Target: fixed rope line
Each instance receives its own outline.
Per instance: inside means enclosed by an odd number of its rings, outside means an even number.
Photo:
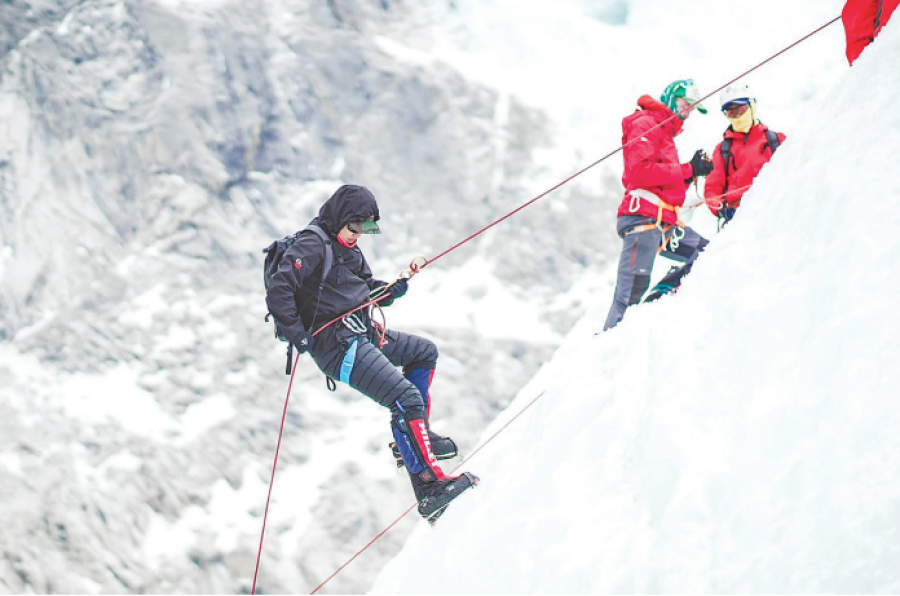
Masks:
[[[612,151],[510,212],[496,220],[429,260],[425,259],[422,265],[411,264],[409,277],[493,227],[509,218],[621,151],[639,139],[635,138]],[[255,590],[261,555],[265,527],[280,446],[282,439],[287,408],[294,376],[292,372],[287,394],[275,455],[264,516],[259,549],[251,594],[255,594]],[[842,17],[838,16],[783,49],[700,99],[697,103],[701,103],[726,87],[758,69],[838,21]],[[315,336],[326,328],[346,315],[378,302],[386,296],[382,296],[369,301],[322,326],[312,334]],[[313,594],[357,556],[366,549],[410,511],[412,507],[383,532],[377,536],[356,555],[316,589]],[[650,132],[662,126],[676,117],[693,109],[689,107],[674,114],[647,131]],[[299,359],[298,353],[295,363],[294,370]],[[525,409],[538,399],[537,397]],[[469,461],[465,460],[460,466]]]
[[[332,579],[373,544],[389,531],[417,506],[417,502],[410,506],[410,507],[372,539],[361,549],[354,554],[351,558],[342,565],[333,573],[313,590],[309,595],[314,595]]]
[[[272,470],[264,514],[259,548],[253,580],[251,594],[255,594],[257,580],[263,544],[267,518],[277,464],[283,433],[290,394],[295,372],[296,372],[300,354],[298,354],[293,367],[287,392],[276,449]]]
[[[721,208],[725,201],[718,200],[741,192],[748,189],[753,185],[749,184],[726,192],[725,193],[704,198],[698,196],[699,200],[685,208],[684,211],[688,211],[692,209],[711,202],[714,201],[718,202],[718,208]]]
[[[325,585],[392,528],[404,517],[417,507],[417,502],[411,506],[395,520],[371,540],[340,567],[312,591],[309,595],[314,595]],[[542,391],[521,410],[485,441],[449,473],[452,475],[475,457],[480,451],[509,426],[544,395],[546,390]]]
[[[264,513],[259,548],[251,591],[251,594],[255,595],[256,586],[260,563],[268,512],[273,488],[275,473],[283,435],[284,427],[292,385],[299,361],[300,355],[299,351],[295,358],[287,391],[274,459],[272,469]],[[350,311],[326,324],[321,327],[312,334],[313,338],[330,325],[345,316],[368,306],[376,304],[388,296],[388,293],[384,293],[379,296]]]
[[[432,263],[512,216],[586,172],[639,140],[638,136],[568,177],[564,180],[486,226],[429,260],[418,268],[424,268]],[[838,21],[842,17],[838,16],[775,54],[726,83],[700,99],[697,103],[701,103],[723,89],[754,71]],[[676,117],[694,108],[689,107],[674,114],[647,131],[646,134],[664,125]]]

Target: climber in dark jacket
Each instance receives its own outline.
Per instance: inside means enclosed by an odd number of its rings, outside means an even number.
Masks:
[[[330,242],[308,229],[286,251],[268,285],[266,303],[285,336],[301,354],[309,352],[317,365],[330,379],[341,380],[391,410],[391,426],[396,443],[395,454],[409,472],[423,518],[435,519],[454,497],[478,481],[468,472],[456,478],[445,475],[436,461],[457,455],[456,443],[429,430],[430,397],[429,391],[438,355],[436,345],[428,339],[385,328],[383,343],[373,326],[368,307],[351,312],[378,296],[387,295],[378,304],[386,307],[405,294],[409,286],[405,278],[391,284],[375,279],[357,243],[362,234],[379,234],[379,211],[374,195],[364,186],[344,185],[324,204],[310,225],[322,228]],[[333,250],[333,265],[320,289],[326,250]],[[313,332],[334,319],[339,319],[313,337]]]

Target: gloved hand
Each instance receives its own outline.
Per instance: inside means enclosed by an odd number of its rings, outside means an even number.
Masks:
[[[387,290],[388,296],[377,303],[381,306],[386,307],[392,305],[395,300],[405,295],[408,289],[408,280],[400,278]],[[380,286],[381,287],[389,285],[383,282],[379,282]]]
[[[713,162],[705,158],[702,150],[697,150],[692,158],[690,162],[694,179],[695,177],[701,176],[705,177],[711,173],[714,167]]]
[[[723,220],[723,224],[731,221],[736,213],[736,209],[734,207],[730,207],[727,203],[723,203],[722,207],[718,210],[717,214],[720,219]]]
[[[390,291],[393,299],[395,300],[405,295],[408,289],[408,279],[400,278],[391,286]]]
[[[305,330],[301,330],[299,333],[300,336],[296,338],[291,342],[299,354],[303,354],[311,349],[314,343],[314,339],[313,335]]]

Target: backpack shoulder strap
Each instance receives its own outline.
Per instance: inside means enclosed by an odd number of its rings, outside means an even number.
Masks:
[[[723,140],[720,146],[720,153],[723,159],[725,167],[726,178],[727,178],[728,172],[729,167],[732,156],[732,152],[731,150],[733,142],[733,138],[728,138]]]
[[[728,188],[729,169],[732,156],[732,152],[731,150],[733,142],[733,138],[725,138],[720,145],[720,153],[723,159],[725,174],[725,182],[724,191],[727,192]]]
[[[325,284],[325,280],[333,265],[333,255],[332,241],[326,232],[319,226],[315,224],[309,224],[303,231],[310,231],[316,234],[323,241],[325,250],[324,253],[324,259],[322,269],[322,274],[319,285],[320,294]]]

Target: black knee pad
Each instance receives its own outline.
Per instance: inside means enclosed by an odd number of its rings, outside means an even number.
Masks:
[[[627,305],[634,305],[639,303],[641,298],[648,289],[649,289],[651,278],[650,274],[635,274],[630,294],[629,293]]]

